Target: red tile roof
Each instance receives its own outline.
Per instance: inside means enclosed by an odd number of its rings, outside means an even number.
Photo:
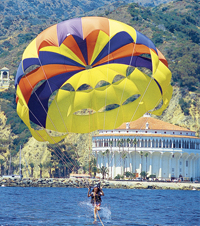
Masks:
[[[146,124],[148,121],[149,126],[147,127],[151,130],[163,130],[182,131],[195,132],[188,129],[178,126],[162,121],[151,117],[142,117],[134,121],[130,122],[130,129],[135,130],[145,130],[146,128]],[[120,127],[116,128],[119,129],[126,129],[126,123],[123,123]]]

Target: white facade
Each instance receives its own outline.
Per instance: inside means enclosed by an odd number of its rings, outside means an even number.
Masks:
[[[109,172],[108,177],[113,179],[117,174],[122,175],[128,171],[134,173],[139,177],[141,172],[144,171],[148,173],[148,176],[152,175],[156,175],[156,178],[170,180],[174,178],[182,178],[185,180],[196,179],[200,179],[200,139],[195,136],[195,132],[176,126],[172,125],[172,130],[169,130],[171,124],[163,122],[159,120],[151,118],[143,117],[143,119],[138,119],[140,128],[133,128],[128,124],[121,128],[115,130],[99,131],[99,135],[93,136],[93,153],[97,160],[97,167],[99,168],[103,166],[107,166]],[[162,122],[162,129],[157,129],[155,124],[161,122]],[[133,142],[135,138],[137,142],[135,146]],[[142,127],[141,123],[145,124],[142,129],[139,129]],[[122,143],[119,145],[119,140]]]
[[[10,84],[10,82],[9,69],[5,67],[3,67],[0,71],[0,88],[8,88]]]

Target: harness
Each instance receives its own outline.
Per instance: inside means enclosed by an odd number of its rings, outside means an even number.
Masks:
[[[92,192],[91,195],[91,202],[93,205],[96,201],[96,203],[101,203],[102,199],[101,201],[101,195],[99,191],[97,194],[96,193],[94,197],[94,192]]]

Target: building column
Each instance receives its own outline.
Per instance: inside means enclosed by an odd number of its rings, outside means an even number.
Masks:
[[[169,171],[167,172],[169,172],[168,176],[171,181],[172,171],[172,157],[173,153],[171,152],[169,156]]]
[[[196,156],[194,156],[193,161],[193,171],[192,169],[193,173],[193,182],[195,180],[196,176],[196,171],[195,173],[196,169],[195,171],[196,165]]]
[[[129,167],[131,174],[132,172],[132,161],[131,152],[129,150]]]
[[[152,175],[152,158],[153,152],[149,152],[149,157],[150,161],[149,168],[149,176]]]
[[[160,162],[159,175],[158,177],[162,179],[162,160],[163,152],[160,152]]]
[[[180,162],[179,161],[182,155],[183,154],[180,154],[177,159],[177,175],[178,173],[177,178],[179,178],[180,172]]]
[[[193,178],[193,169],[192,171],[193,167],[193,160],[194,156],[190,156],[191,158],[189,162],[189,168],[190,168],[189,172],[190,172],[189,174],[190,180],[192,176]]]

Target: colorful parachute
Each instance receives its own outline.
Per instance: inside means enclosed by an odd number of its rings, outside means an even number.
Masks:
[[[53,143],[57,142],[63,138],[68,132],[81,133],[85,133],[101,129],[113,129],[118,127],[124,122],[136,120],[149,110],[158,115],[167,107],[172,94],[172,88],[170,84],[171,74],[166,60],[162,54],[155,46],[151,40],[133,28],[123,23],[113,20],[101,17],[85,17],[73,19],[59,23],[47,29],[40,34],[31,42],[23,53],[22,60],[18,68],[15,81],[17,98],[17,111],[19,116],[29,128],[33,136],[38,140]],[[61,133],[59,136],[52,131],[57,131]],[[34,129],[36,124],[40,129]]]

